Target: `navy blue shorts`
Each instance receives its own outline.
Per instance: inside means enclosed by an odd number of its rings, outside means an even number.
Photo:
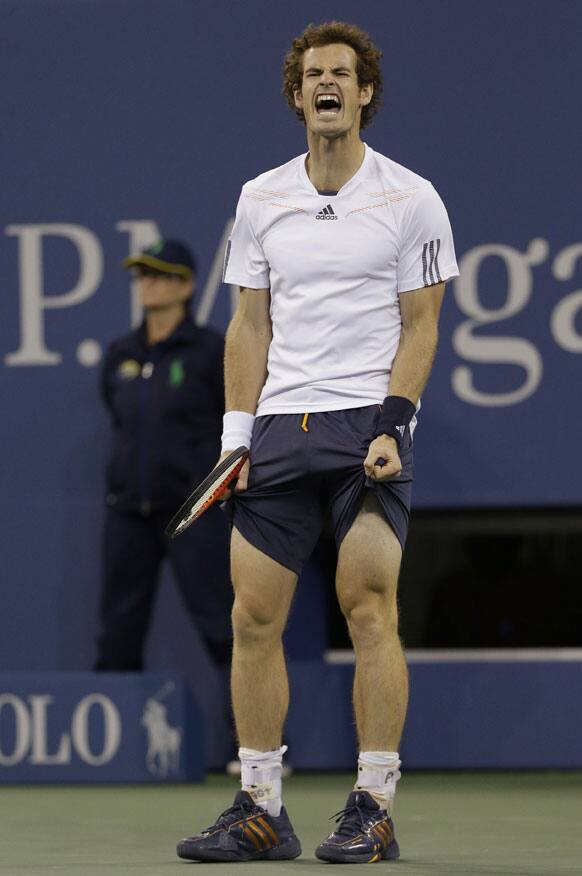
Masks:
[[[305,422],[305,414],[277,414],[257,417],[254,424],[251,448],[251,464],[247,491],[233,496],[226,508],[232,523],[248,542],[298,575],[312,552],[325,525],[331,525],[338,548],[360,509],[367,487],[373,490],[389,523],[403,548],[408,529],[413,471],[412,441],[407,429],[400,451],[403,468],[399,477],[383,483],[367,480],[363,466],[380,412],[379,404],[345,410],[309,413]]]

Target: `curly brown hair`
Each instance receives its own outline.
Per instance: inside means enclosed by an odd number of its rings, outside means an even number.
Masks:
[[[295,106],[294,91],[301,89],[303,73],[303,55],[307,49],[337,43],[347,44],[354,50],[357,56],[356,72],[359,87],[372,83],[374,87],[371,102],[362,108],[360,127],[362,129],[368,125],[382,103],[381,96],[383,89],[383,82],[380,64],[382,53],[374,44],[367,33],[355,25],[335,20],[319,24],[310,24],[301,35],[294,39],[290,50],[284,59],[283,74],[283,92],[289,105],[303,123],[306,123],[303,111]]]

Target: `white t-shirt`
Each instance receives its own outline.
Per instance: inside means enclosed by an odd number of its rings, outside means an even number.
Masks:
[[[443,203],[430,182],[365,145],[364,161],[356,173],[335,195],[317,193],[306,172],[306,153],[244,184],[225,258],[224,282],[254,289],[270,289],[270,311],[273,335],[268,354],[268,375],[258,403],[257,415],[341,410],[382,402],[388,393],[390,372],[401,332],[399,295],[458,276],[450,223]]]

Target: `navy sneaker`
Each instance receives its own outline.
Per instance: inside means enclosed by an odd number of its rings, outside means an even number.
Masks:
[[[180,858],[199,861],[240,862],[254,860],[280,860],[297,858],[301,853],[301,846],[283,806],[278,817],[271,816],[262,808],[256,805],[248,792],[242,790],[237,793],[233,805],[221,814],[215,824],[195,836],[184,839],[177,845],[177,853]]]
[[[386,810],[381,810],[378,804],[367,791],[353,791],[348,798],[345,809],[333,816],[340,825],[324,842],[317,847],[315,854],[321,860],[336,863],[369,863],[399,858],[400,852],[394,833],[394,825]]]

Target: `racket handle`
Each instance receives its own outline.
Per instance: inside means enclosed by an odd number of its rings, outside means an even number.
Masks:
[[[376,459],[375,465],[382,467],[386,465],[386,461],[384,458],[380,457]]]

